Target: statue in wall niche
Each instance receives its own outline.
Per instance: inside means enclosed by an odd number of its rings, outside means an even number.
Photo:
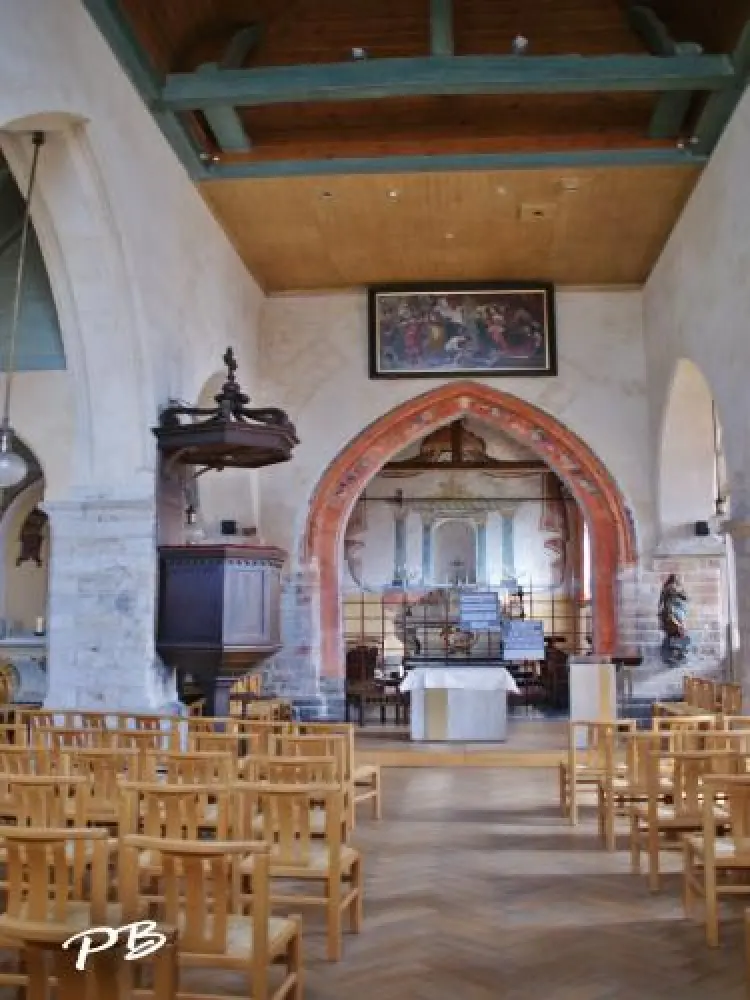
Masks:
[[[42,546],[44,539],[44,532],[48,519],[47,514],[36,506],[26,518],[20,532],[20,551],[16,561],[17,567],[28,561],[35,562],[37,566],[41,567],[43,563],[42,554]]]
[[[660,595],[658,613],[660,626],[665,635],[662,645],[661,654],[664,663],[671,666],[676,666],[685,661],[690,643],[686,627],[689,601],[677,574],[670,574],[663,585]]]

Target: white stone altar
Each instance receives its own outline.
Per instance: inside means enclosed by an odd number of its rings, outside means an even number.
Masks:
[[[500,667],[420,667],[411,670],[401,685],[401,691],[411,693],[411,739],[415,741],[484,741],[499,742],[507,739],[507,692],[518,693],[517,685],[507,669]]]

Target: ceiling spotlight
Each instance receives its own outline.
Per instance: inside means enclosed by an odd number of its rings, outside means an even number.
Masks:
[[[504,196],[508,194],[508,189],[504,186],[501,185],[496,187],[496,193],[499,195]]]
[[[519,34],[513,39],[512,46],[512,52],[516,55],[521,55],[525,54],[529,46],[529,38]]]
[[[685,150],[686,146],[686,143],[684,139],[679,139],[676,144],[676,148],[680,150]]]
[[[388,198],[392,200],[396,200],[400,197],[400,192],[396,189],[390,189],[387,194]]]
[[[351,50],[352,58],[358,61],[367,59],[367,51],[362,47],[353,47]]]
[[[455,238],[455,234],[451,232],[446,232],[445,235],[445,239],[450,240],[454,239]]]
[[[563,190],[567,192],[574,192],[579,190],[581,185],[579,178],[575,177],[563,177],[560,181],[560,185]]]

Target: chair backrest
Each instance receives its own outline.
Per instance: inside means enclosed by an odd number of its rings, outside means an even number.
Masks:
[[[264,755],[274,752],[275,744],[275,737],[283,735],[292,735],[297,731],[295,725],[288,721],[280,720],[237,719],[231,722],[233,730],[237,735],[240,743],[240,755],[245,756],[252,753]]]
[[[731,684],[727,683],[720,686],[718,694],[719,708],[723,714],[732,715],[741,715],[743,706],[743,699],[742,688],[740,684]]]
[[[228,755],[236,759],[239,752],[239,739],[235,733],[218,733],[192,732],[188,730],[187,750],[192,751]]]
[[[10,745],[2,744],[0,748],[0,776],[5,775],[31,774],[40,773],[38,755],[29,747],[14,744]]]
[[[88,806],[99,804],[117,805],[120,792],[120,780],[127,778],[134,779],[138,777],[139,759],[136,750],[105,748],[87,748],[63,749],[61,756],[61,773],[83,777],[86,781],[81,793],[87,801]]]
[[[240,810],[237,825],[241,835],[249,839],[254,837],[270,844],[272,866],[304,869],[312,864],[321,845],[327,851],[331,868],[339,867],[342,838],[342,820],[344,816],[344,796],[341,790],[319,785],[278,785],[262,783],[242,783],[234,786],[233,793]],[[311,815],[314,806],[324,810],[323,844],[313,838]]]
[[[568,748],[569,766],[573,771],[581,767],[605,771],[624,750],[626,736],[637,731],[637,720],[622,719],[611,722],[585,721],[570,721],[569,726],[569,744]]]
[[[184,956],[221,956],[229,950],[229,917],[243,913],[239,892],[240,865],[249,855],[253,856],[252,881],[252,936],[248,934],[248,960],[252,941],[252,976],[254,997],[267,994],[259,991],[259,983],[264,982],[270,962],[268,939],[270,907],[269,845],[256,841],[190,841],[129,835],[122,841],[120,878],[123,906],[127,918],[136,920],[141,910],[138,857],[143,851],[158,858],[164,895],[158,916],[166,923],[180,928],[180,953]]]
[[[241,772],[241,777],[252,782],[268,781],[274,784],[290,785],[297,784],[318,784],[341,787],[337,780],[338,763],[335,757],[331,756],[304,757],[298,756],[285,757],[270,755],[247,757]]]
[[[650,759],[649,778],[649,808],[651,819],[655,820],[662,791],[661,782],[665,766],[671,773],[670,798],[675,816],[697,820],[701,817],[706,778],[718,775],[738,774],[744,769],[742,759],[731,749],[706,751],[681,751],[673,753],[652,754]]]
[[[720,727],[726,730],[733,731],[750,731],[750,715],[722,714],[720,721]]]
[[[354,725],[350,723],[297,723],[296,728],[299,735],[323,736],[338,735],[344,737],[344,752],[345,780],[350,780],[353,774],[354,760]]]
[[[36,925],[36,940],[43,937],[39,925],[46,925],[52,935],[56,925],[64,935],[59,944],[71,934],[66,921],[72,903],[87,902],[90,914],[81,926],[92,927],[106,925],[111,844],[107,830],[92,828],[45,828],[1,827],[0,838],[7,850],[7,897],[4,920],[22,932],[25,925]]]
[[[199,839],[206,830],[210,830],[219,841],[229,837],[229,786],[218,787],[214,784],[177,784],[138,782],[121,782],[120,787],[120,799],[121,803],[120,824],[121,834],[142,833],[147,836],[177,839]]]
[[[332,734],[308,734],[275,736],[273,749],[274,755],[285,757],[327,757],[336,759],[336,771],[335,780],[343,787],[351,778],[351,767],[347,765],[348,735],[333,732]]]
[[[61,829],[66,826],[70,815],[70,803],[73,803],[73,811],[77,825],[85,826],[81,790],[87,781],[84,777],[53,775],[18,775],[6,776],[4,780],[9,793],[9,801],[4,808],[4,812],[13,815],[19,827],[56,828]]]
[[[108,731],[111,745],[119,749],[132,749],[140,753],[153,752],[168,749],[179,749],[179,732],[176,727],[172,730],[125,728],[112,729]]]
[[[154,751],[140,755],[141,765],[140,780],[155,783],[160,773],[164,775],[167,784],[200,784],[220,786],[236,779],[236,761],[231,753],[215,753],[207,751]]]
[[[28,743],[28,730],[26,724],[18,724],[2,723],[0,726],[0,745],[26,746]]]

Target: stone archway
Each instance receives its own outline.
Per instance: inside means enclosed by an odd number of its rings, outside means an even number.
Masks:
[[[582,509],[590,534],[592,549],[592,595],[594,606],[594,651],[606,655],[614,650],[617,634],[617,572],[637,561],[633,524],[619,488],[603,464],[581,439],[544,411],[508,393],[475,382],[461,381],[432,390],[401,404],[374,422],[346,446],[323,474],[311,498],[306,527],[304,553],[307,561],[316,563],[320,577],[320,625],[321,675],[334,678],[343,674],[341,623],[340,557],[346,524],[358,497],[379,469],[400,451],[444,424],[468,415],[497,428],[535,452],[565,482]]]

